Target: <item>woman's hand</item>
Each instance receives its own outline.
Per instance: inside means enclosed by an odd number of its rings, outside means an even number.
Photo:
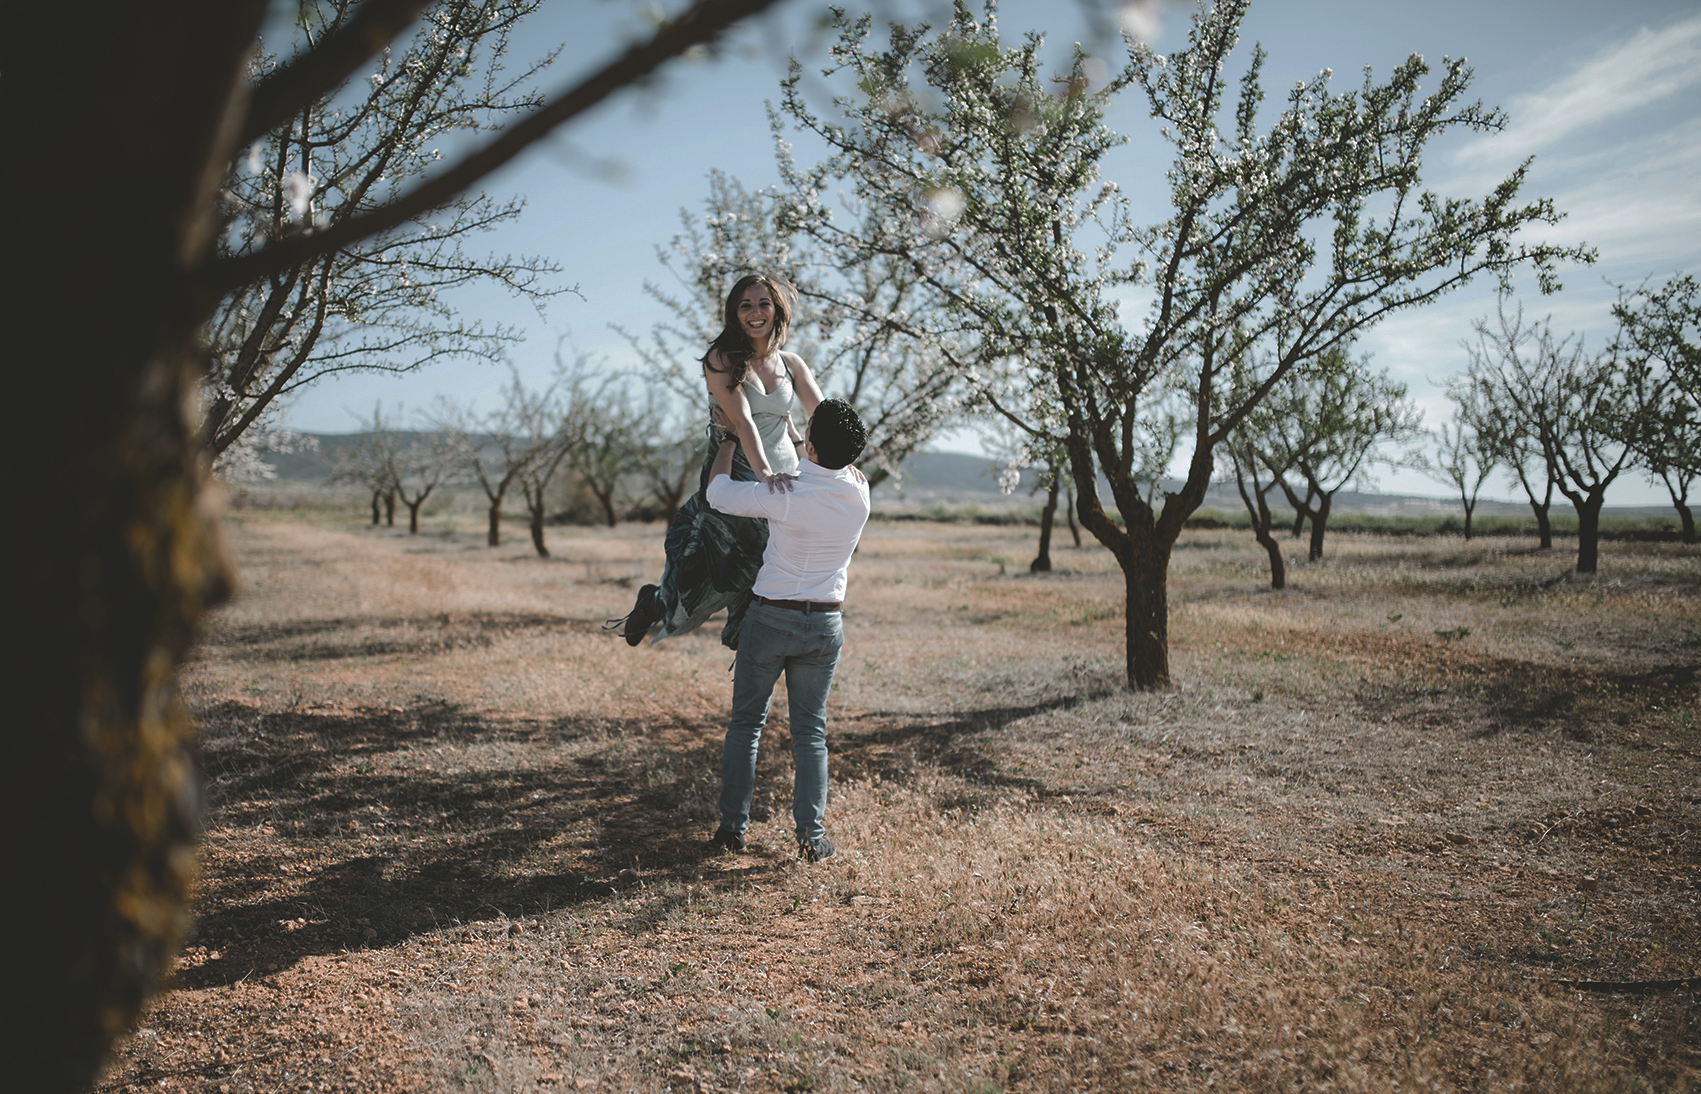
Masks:
[[[711,405],[710,422],[712,428],[719,431],[717,441],[732,440],[736,443],[737,439],[736,431],[718,402]]]
[[[793,474],[777,473],[759,474],[759,478],[767,485],[770,493],[782,493],[794,490],[793,484],[797,477]]]

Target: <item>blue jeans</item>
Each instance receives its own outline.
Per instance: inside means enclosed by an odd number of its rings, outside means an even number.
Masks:
[[[842,617],[839,613],[803,612],[753,602],[744,616],[734,676],[733,701],[723,748],[720,823],[743,836],[748,826],[758,748],[775,684],[783,670],[787,683],[795,768],[793,812],[797,838],[802,842],[825,836],[823,824],[828,779],[825,704],[843,642]]]

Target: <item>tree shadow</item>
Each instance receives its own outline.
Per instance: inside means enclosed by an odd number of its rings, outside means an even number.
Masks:
[[[215,627],[201,646],[216,648],[221,659],[248,663],[311,662],[375,656],[426,656],[459,650],[488,648],[498,640],[519,635],[577,631],[590,632],[598,629],[603,621],[524,612],[480,612],[476,613],[442,613],[432,616],[355,616]],[[208,656],[204,647],[197,657]]]
[[[973,783],[1004,789],[1018,789],[1040,799],[1051,796],[1052,790],[1035,777],[1010,775],[994,757],[985,735],[1040,714],[1069,709],[1119,693],[1113,688],[1090,688],[1078,694],[1065,694],[1029,704],[1001,706],[963,712],[950,717],[917,719],[914,715],[872,711],[837,721],[832,741],[836,778],[901,782],[912,775],[917,761],[942,767]]]
[[[385,945],[458,923],[543,914],[647,887],[664,898],[669,883],[768,875],[792,862],[791,846],[716,859],[707,845],[718,797],[721,725],[677,719],[587,718],[500,722],[448,702],[353,711],[294,710],[265,713],[232,701],[199,711],[210,832],[193,940],[217,955],[178,974],[181,987],[228,985],[263,969],[370,945]],[[911,779],[918,761],[947,768],[974,782],[1048,797],[1042,782],[1004,772],[981,737],[1020,720],[1110,694],[1106,691],[973,711],[942,719],[875,711],[833,719],[834,779]],[[789,735],[783,715],[771,720],[759,756],[755,820],[788,816],[792,779]]]
[[[690,881],[704,872],[719,774],[719,727],[665,719],[564,718],[532,722],[496,722],[453,704],[427,701],[404,709],[262,712],[228,701],[197,712],[203,728],[200,751],[211,829],[204,854],[214,865],[203,878],[192,941],[220,955],[179,974],[185,988],[233,983],[264,967],[400,939],[455,923],[542,913],[669,881]],[[758,775],[765,789],[755,813],[765,820],[782,788],[789,802],[790,765],[779,734],[762,749]],[[736,873],[768,873],[789,861],[789,855],[760,853],[738,860]]]

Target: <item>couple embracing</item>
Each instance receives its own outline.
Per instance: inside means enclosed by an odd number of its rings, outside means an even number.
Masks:
[[[719,826],[710,842],[716,851],[743,851],[748,827],[758,746],[774,686],[783,672],[786,677],[795,770],[793,814],[799,856],[815,862],[835,854],[823,826],[827,791],[826,702],[843,642],[842,615],[848,565],[870,511],[868,481],[851,465],[866,445],[865,428],[854,410],[842,401],[825,399],[810,369],[798,355],[782,350],[796,296],[782,280],[759,273],[739,278],[726,299],[723,328],[701,360],[704,381],[713,401],[710,443],[697,493],[682,506],[667,531],[665,568],[657,585],[644,584],[629,615],[619,622],[628,645],[636,646],[654,629],[655,640],[693,630],[722,608],[728,612],[721,640],[737,651],[731,711],[723,747]],[[798,432],[790,413],[794,397],[808,418],[806,428]]]

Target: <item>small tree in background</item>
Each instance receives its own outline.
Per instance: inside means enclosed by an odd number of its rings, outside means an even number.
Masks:
[[[1406,386],[1391,380],[1385,371],[1371,372],[1367,358],[1354,361],[1342,347],[1323,353],[1314,372],[1288,372],[1268,395],[1262,439],[1256,442],[1263,453],[1262,461],[1270,468],[1292,468],[1307,488],[1310,529],[1308,561],[1322,559],[1326,530],[1334,496],[1345,486],[1362,478],[1384,444],[1410,440],[1419,429],[1421,413],[1408,398]]]
[[[651,387],[646,396],[645,418],[650,424],[649,436],[634,447],[632,454],[634,465],[666,523],[670,523],[685,499],[697,486],[707,441],[697,412],[699,401],[685,401],[666,389]]]
[[[536,427],[539,422],[553,417],[555,387],[539,391],[529,388],[510,363],[510,379],[502,388],[500,406],[480,416],[471,405],[439,397],[431,416],[432,426],[446,438],[452,462],[469,480],[479,484],[487,500],[487,546],[500,546],[502,507],[510,489],[531,463],[542,457],[554,431]]]
[[[1552,550],[1551,508],[1556,482],[1555,474],[1545,455],[1533,421],[1522,419],[1491,369],[1476,365],[1473,357],[1473,365],[1462,375],[1449,382],[1448,391],[1454,402],[1479,408],[1473,415],[1476,436],[1485,456],[1508,468],[1526,494],[1536,522],[1539,549]],[[1464,344],[1468,353],[1473,350],[1470,342]]]
[[[1457,404],[1452,422],[1441,424],[1436,440],[1437,458],[1432,462],[1425,456],[1418,456],[1418,468],[1435,480],[1456,490],[1461,499],[1464,516],[1463,538],[1468,542],[1472,537],[1472,520],[1480,490],[1499,462],[1496,452],[1479,427],[1480,408]]]
[[[409,533],[417,535],[419,531],[419,516],[422,505],[451,472],[453,465],[453,456],[449,446],[440,434],[413,441],[400,452],[396,461],[396,491],[409,513]]]
[[[604,386],[595,398],[595,412],[586,416],[581,436],[571,455],[570,466],[597,502],[607,527],[616,527],[624,500],[625,481],[636,466],[636,454],[651,431],[647,406],[635,403],[629,389],[616,380]]]
[[[372,524],[375,528],[383,520],[393,527],[400,474],[400,452],[396,441],[383,423],[381,405],[377,405],[370,422],[362,422],[361,440],[355,445],[337,449],[333,456],[333,471],[328,482],[361,486],[370,491]]]
[[[1701,289],[1693,277],[1678,275],[1659,288],[1621,289],[1613,312],[1619,322],[1618,353],[1627,362],[1641,412],[1630,424],[1627,435],[1649,477],[1664,484],[1680,519],[1684,543],[1698,542],[1694,518],[1688,503],[1690,490],[1701,471]]]
[[[1271,588],[1279,590],[1285,588],[1286,563],[1281,545],[1274,536],[1274,516],[1269,504],[1269,495],[1279,487],[1286,489],[1285,477],[1292,468],[1294,453],[1272,447],[1270,440],[1280,434],[1274,419],[1280,412],[1276,399],[1266,399],[1255,407],[1224,442],[1222,450],[1228,461],[1240,497],[1248,513],[1254,539],[1266,552],[1270,570]],[[1236,369],[1235,386],[1249,382],[1251,376],[1246,370]]]
[[[1670,386],[1654,392],[1645,389],[1652,386],[1644,381],[1643,395],[1648,411],[1633,433],[1640,463],[1650,479],[1663,484],[1679,517],[1683,543],[1698,543],[1695,518],[1687,500],[1700,472],[1695,469],[1701,464],[1701,411],[1690,403],[1686,395]]]
[[[512,420],[520,431],[520,445],[528,456],[517,474],[528,511],[528,524],[534,549],[539,557],[550,557],[545,541],[546,499],[549,486],[557,471],[584,441],[588,421],[595,411],[586,398],[585,359],[580,355],[570,367],[561,358],[558,345],[556,376],[552,387],[538,397],[524,400],[514,407]]]
[[[1485,394],[1486,404],[1522,425],[1538,448],[1551,480],[1576,509],[1580,529],[1576,573],[1597,573],[1599,550],[1599,518],[1607,489],[1633,462],[1632,425],[1646,413],[1626,362],[1612,350],[1590,358],[1579,338],[1554,336],[1550,322],[1525,323],[1521,306],[1509,316],[1502,296],[1494,325],[1481,318],[1474,325],[1477,341],[1468,345],[1470,382]]]

